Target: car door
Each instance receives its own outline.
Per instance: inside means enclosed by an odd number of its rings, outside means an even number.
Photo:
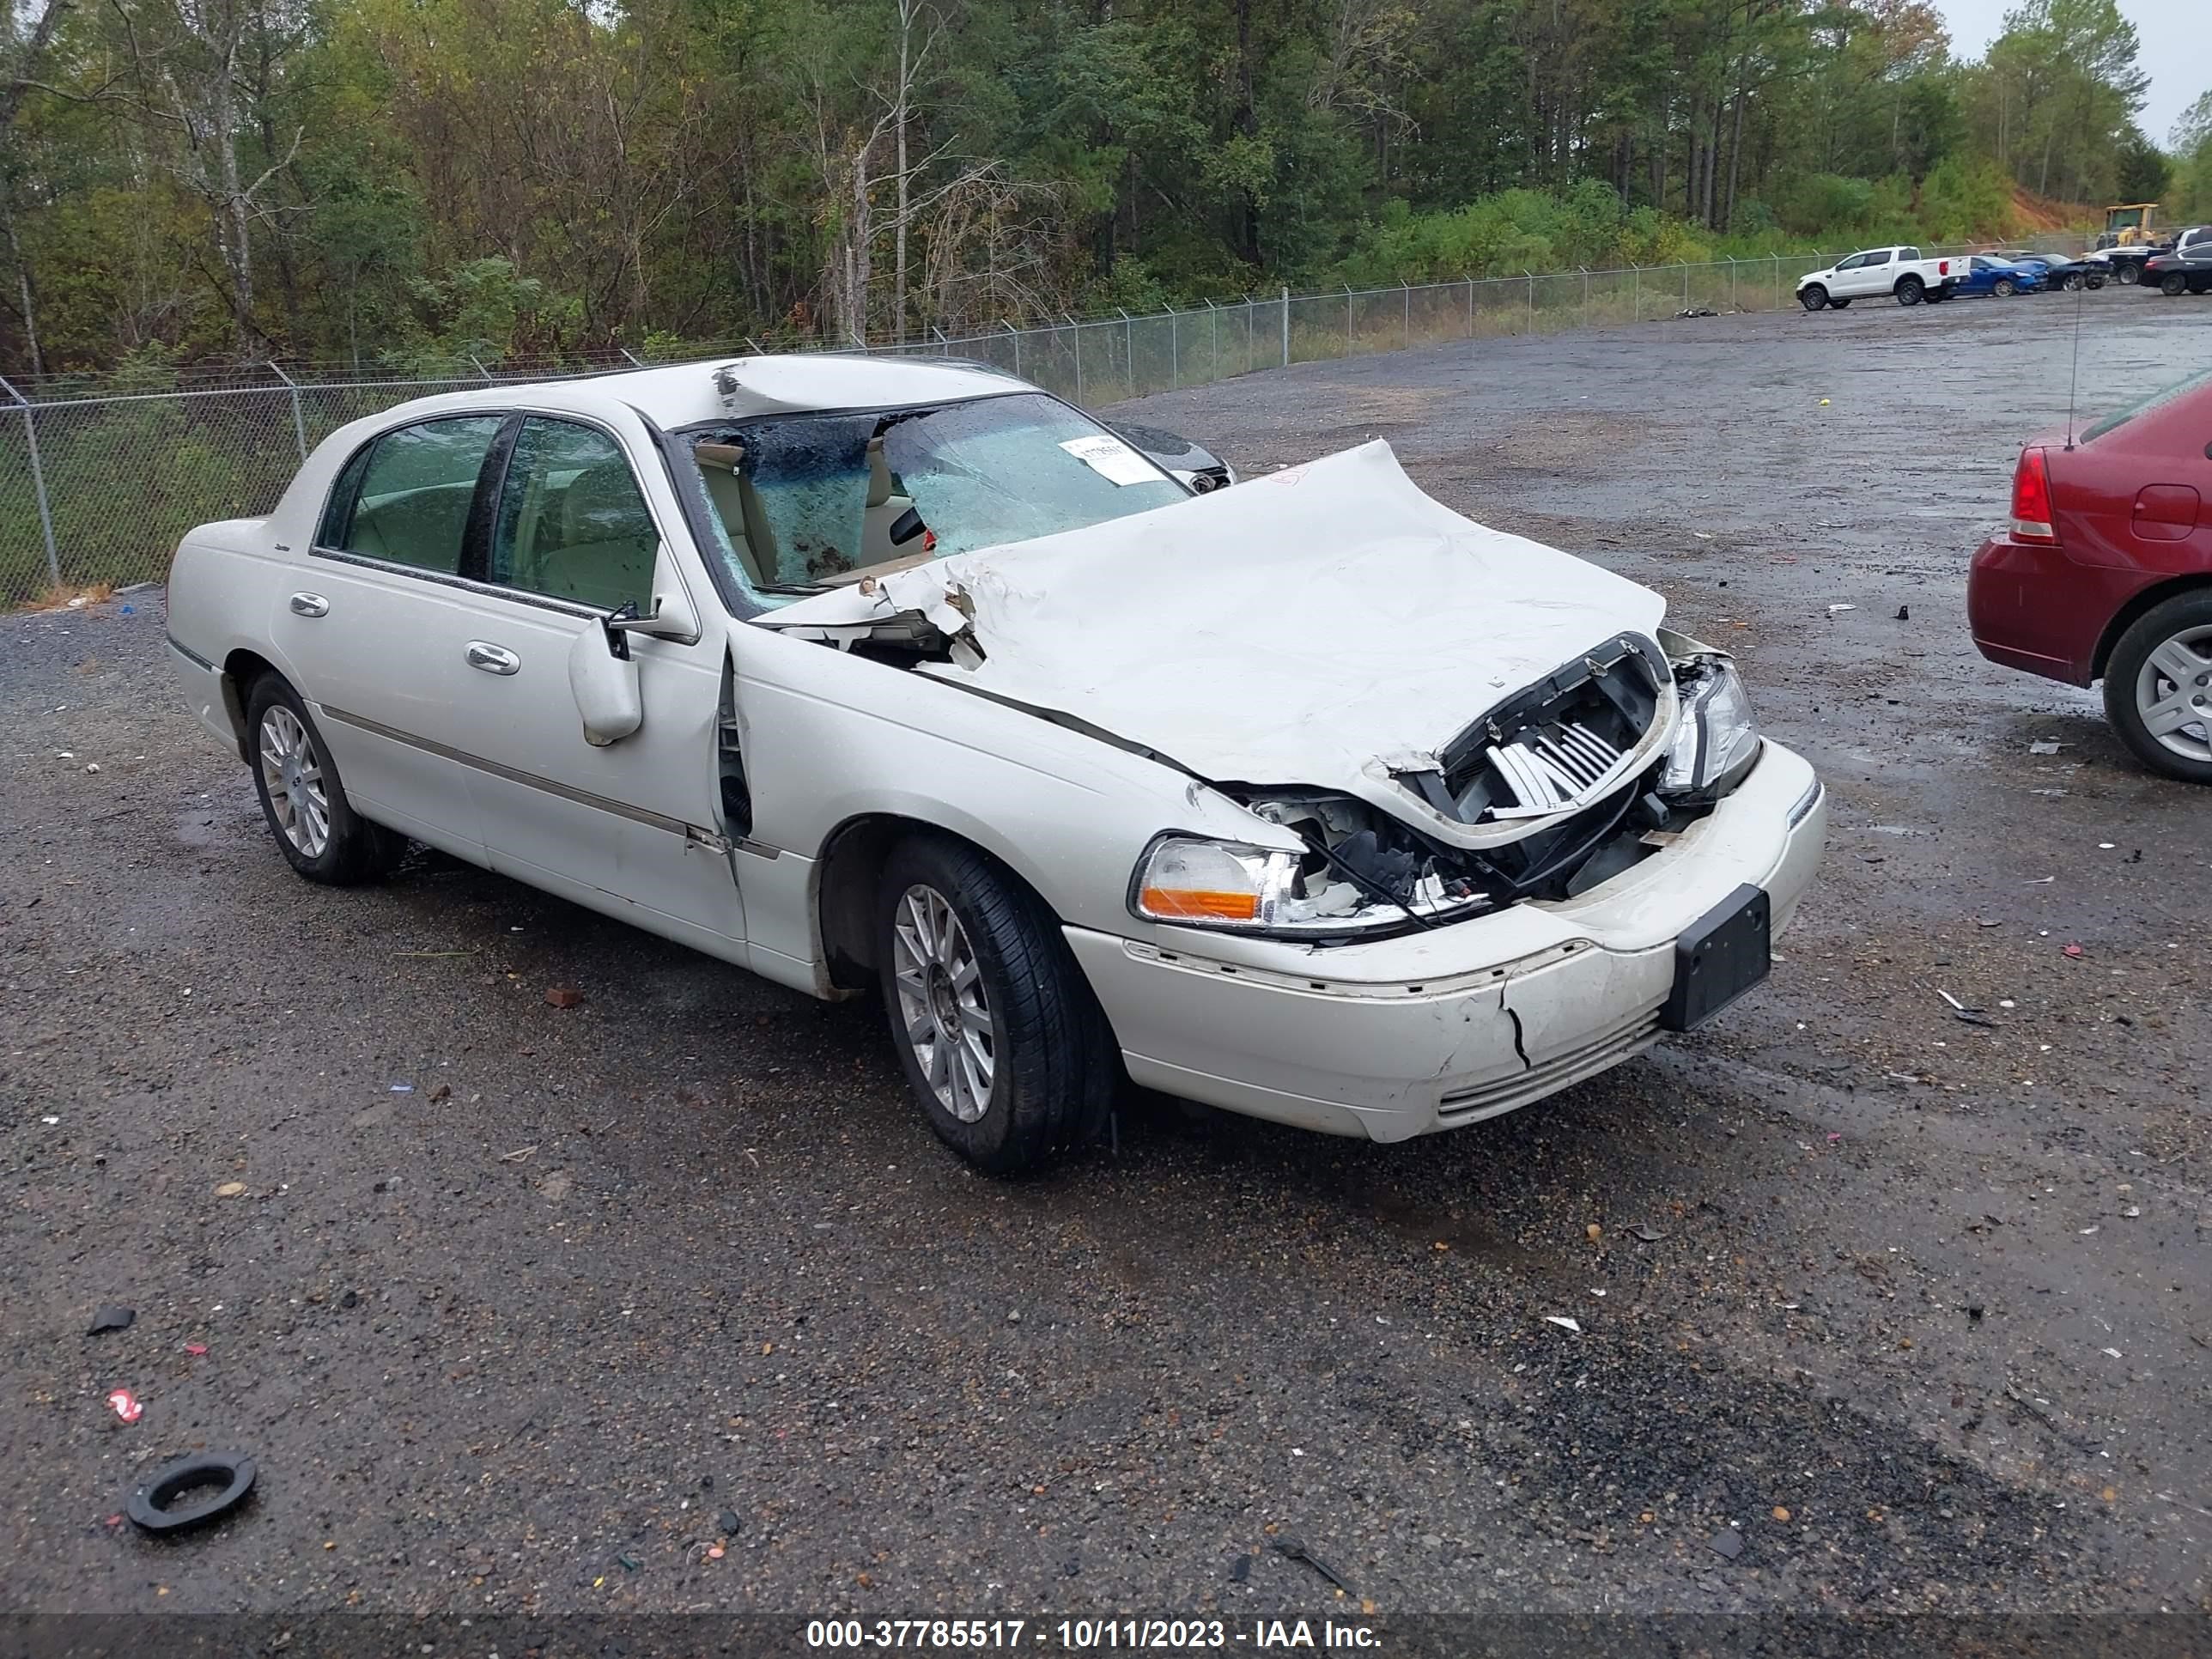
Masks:
[[[726,638],[720,611],[697,606],[712,594],[674,513],[665,526],[648,501],[624,438],[606,424],[549,412],[522,415],[485,521],[482,582],[467,596],[473,625],[459,657],[466,690],[455,710],[453,744],[465,755],[492,866],[720,954],[737,955],[744,935],[741,902],[720,826],[719,751]],[[623,635],[636,667],[643,721],[635,732],[603,746],[588,743],[568,676],[572,649],[608,650],[603,619],[628,603],[649,614],[654,603],[657,556],[665,543],[670,571],[702,623],[695,641]]]
[[[494,410],[406,423],[369,440],[341,467],[296,586],[270,621],[271,641],[313,712],[349,796],[370,817],[430,844],[478,862],[485,857],[477,808],[462,770],[445,750],[453,706],[471,690],[462,655],[473,625],[460,578],[466,530],[482,477],[494,465],[507,415]]]
[[[1887,291],[1889,283],[1888,266],[1892,258],[1891,250],[1869,250],[1861,256],[1861,264],[1851,273],[1850,294],[1853,298]]]

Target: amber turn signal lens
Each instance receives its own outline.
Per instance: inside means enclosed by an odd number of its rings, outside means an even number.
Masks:
[[[1139,900],[1143,912],[1154,917],[1243,921],[1255,920],[1259,915],[1260,901],[1253,893],[1180,890],[1146,887],[1140,890]]]

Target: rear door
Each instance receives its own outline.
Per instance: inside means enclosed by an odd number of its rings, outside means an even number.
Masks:
[[[491,411],[404,424],[370,441],[342,469],[318,527],[313,551],[271,623],[272,638],[315,714],[349,795],[377,819],[425,842],[478,862],[484,857],[477,811],[462,772],[445,748],[454,705],[469,690],[464,656],[471,619],[460,584],[464,543],[480,481],[497,464],[506,415]]]

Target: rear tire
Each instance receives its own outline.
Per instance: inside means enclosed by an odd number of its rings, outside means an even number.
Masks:
[[[1894,290],[1897,301],[1901,307],[1911,307],[1920,304],[1925,295],[1925,285],[1919,276],[1908,275],[1899,280]]]
[[[1831,308],[1839,310],[1848,308],[1851,302],[1850,298],[1832,298],[1828,302]]]
[[[281,676],[271,671],[252,682],[246,696],[247,730],[256,789],[266,821],[281,852],[300,876],[326,885],[353,885],[380,879],[397,866],[407,848],[404,836],[358,816],[346,797],[337,768],[301,696]]]
[[[978,1170],[1000,1177],[1022,1174],[1093,1138],[1103,1123],[1120,1077],[1118,1049],[1106,1020],[1051,914],[1019,881],[978,849],[950,839],[925,835],[900,843],[887,860],[878,898],[876,940],[886,1019],[910,1088],[939,1138]]]
[[[2117,262],[2112,275],[2113,281],[2122,285],[2134,285],[2139,282],[2141,274],[2137,266],[2132,262]]]
[[[2185,782],[2212,786],[2212,589],[2197,589],[2154,605],[2128,629],[2115,646],[2106,665],[2103,692],[2108,718],[2127,747],[2151,769]],[[2151,730],[2155,711],[2162,706],[2180,716],[2202,715],[2162,738]],[[2187,664],[2192,658],[2202,665],[2192,670]]]
[[[2160,291],[2166,297],[2181,297],[2188,289],[2188,281],[2181,273],[2169,271],[2161,277],[2159,284]]]
[[[1830,296],[1824,286],[1815,283],[1801,289],[1798,295],[1799,301],[1807,313],[1816,313],[1825,308],[1831,303]]]

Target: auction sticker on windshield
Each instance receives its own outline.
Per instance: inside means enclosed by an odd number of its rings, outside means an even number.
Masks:
[[[1097,435],[1063,441],[1058,447],[1083,461],[1117,487],[1158,481],[1158,470],[1134,451],[1111,436]]]

